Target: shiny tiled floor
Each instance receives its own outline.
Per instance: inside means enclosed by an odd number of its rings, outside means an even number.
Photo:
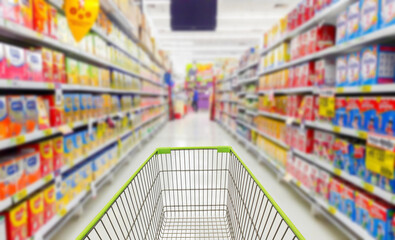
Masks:
[[[227,145],[232,146],[233,148],[284,211],[304,236],[307,239],[317,240],[315,239],[325,240],[346,239],[346,237],[328,222],[324,219],[314,217],[310,212],[308,204],[291,189],[284,184],[278,182],[272,172],[259,162],[241,145],[227,133],[215,122],[210,122],[207,113],[193,113],[186,116],[184,119],[168,123],[160,132],[139,151],[135,152],[131,162],[118,172],[111,183],[103,187],[98,193],[96,198],[89,201],[84,207],[83,214],[79,217],[75,217],[70,221],[55,235],[53,239],[60,240],[65,240],[74,239],[105,205],[123,184],[137,169],[157,147],[194,146],[204,146]]]

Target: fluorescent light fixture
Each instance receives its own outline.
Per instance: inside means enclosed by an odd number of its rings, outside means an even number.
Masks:
[[[260,15],[218,15],[217,17],[217,21],[226,20],[237,20],[241,21],[254,20],[275,20],[280,19],[280,18],[285,16],[285,14],[262,14]],[[172,16],[168,15],[156,15],[152,14],[151,17],[154,20],[170,20]]]
[[[224,40],[239,39],[258,39],[262,38],[263,34],[264,33],[256,33],[258,34],[251,33],[245,34],[235,33],[219,34],[211,32],[212,33],[204,34],[204,32],[198,33],[192,33],[194,32],[188,33],[184,32],[182,33],[157,34],[159,35],[155,38],[162,40],[166,39],[179,40],[196,40],[200,39],[213,40],[226,39]]]
[[[246,46],[231,46],[227,47],[213,46],[197,46],[195,47],[186,47],[188,48],[182,47],[178,47],[162,48],[163,50],[172,52],[181,51],[189,52],[202,51],[219,51],[217,52],[224,51],[244,51],[248,49],[248,47]]]

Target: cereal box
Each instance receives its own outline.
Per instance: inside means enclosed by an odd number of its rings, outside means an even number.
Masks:
[[[337,18],[336,27],[336,44],[339,44],[345,42],[347,39],[347,11],[342,11]]]
[[[2,2],[3,6],[4,14],[3,12],[4,16],[5,19],[13,22],[18,23],[20,22],[20,8],[19,1],[17,0],[7,0]]]
[[[317,181],[317,192],[319,196],[325,199],[328,199],[329,197],[329,188],[330,184],[331,176],[330,174],[323,170],[320,170],[319,173]]]
[[[27,78],[28,80],[38,82],[43,81],[43,65],[41,52],[33,50],[26,50],[27,62]]]
[[[25,125],[25,115],[24,100],[23,96],[7,96],[8,111],[9,117],[9,124],[8,128],[10,129],[10,136],[14,136],[12,137],[18,136],[24,133],[25,131],[24,127]]]
[[[41,192],[29,198],[28,202],[28,228],[29,236],[33,236],[41,227],[44,223],[44,204],[43,193]]]
[[[38,126],[38,118],[37,101],[37,97],[35,96],[26,96],[25,99],[25,103],[24,101],[26,113],[25,116],[25,125],[26,133],[30,133],[35,131],[39,129]]]
[[[350,155],[349,150],[349,145],[348,141],[340,138],[336,138],[335,141],[333,148],[335,155],[333,164],[335,168],[341,169],[344,170],[345,168],[346,162],[350,162],[349,159]]]
[[[360,69],[360,53],[358,52],[354,53],[352,53],[347,56],[347,74],[346,85],[349,86],[356,86],[360,85],[360,75],[359,77]]]
[[[54,216],[56,211],[55,207],[55,197],[56,199],[55,192],[55,185],[50,185],[50,186],[45,189],[44,189],[43,193],[44,207],[44,222],[46,223],[51,220],[53,216]]]
[[[42,34],[48,35],[49,32],[48,27],[47,20],[48,22],[48,4],[43,0],[32,0],[33,2],[33,29],[38,32]]]
[[[7,78],[13,80],[26,80],[27,78],[27,68],[25,50],[21,48],[13,46],[6,44],[4,44],[5,58],[6,59],[5,78]]]
[[[82,156],[82,150],[83,145],[82,138],[83,134],[80,133],[82,132],[76,132],[75,134],[74,132],[73,145],[73,149],[75,156]]]
[[[66,57],[66,67],[67,83],[70,84],[80,84],[79,79],[79,63],[78,61],[68,57]]]
[[[38,122],[38,126],[40,130],[46,129],[50,127],[50,119],[49,117],[50,111],[48,108],[49,105],[47,104],[46,100],[42,97],[37,97],[37,104]]]
[[[7,212],[6,211],[7,233],[7,239],[27,239],[29,235],[28,234],[28,209],[27,202],[23,202],[18,205],[14,207]]]
[[[370,214],[370,208],[373,203],[373,199],[368,195],[364,193],[360,192],[356,192],[355,195],[356,215],[356,223],[358,223],[361,227],[369,232],[370,232],[373,227],[373,220]]]
[[[321,59],[322,60],[317,60],[315,63],[315,84],[313,85],[320,87],[332,87],[335,85],[336,79],[336,66],[335,62],[331,60]]]
[[[74,121],[73,104],[73,95],[71,94],[64,94],[64,106],[65,118],[65,122],[72,122]]]
[[[79,83],[83,85],[90,85],[89,77],[88,64],[81,62],[80,61],[78,65],[79,73]]]
[[[360,114],[361,118],[360,122],[359,129],[370,132],[377,132],[378,130],[378,115],[377,117],[378,103],[377,98],[373,97],[365,97],[360,100]]]
[[[1,127],[2,131],[0,131],[0,140],[3,140],[8,138],[11,137],[12,133],[11,135],[10,117],[8,113],[8,109],[7,98],[4,96],[0,96],[0,129]]]
[[[60,126],[60,125],[64,124],[65,120],[65,115],[64,100],[58,98],[54,95],[46,95],[44,96],[40,96],[45,100],[45,104],[49,110],[50,123],[52,127]]]
[[[379,0],[360,0],[360,27],[361,35],[369,33],[374,31],[378,29],[379,28],[381,19],[380,18],[380,7]]]
[[[89,130],[85,130],[80,134],[82,134],[82,138],[83,152],[87,154],[91,149],[91,144],[90,137],[88,131]]]
[[[389,26],[395,22],[395,2],[390,0],[382,0],[380,1],[381,5],[381,11],[378,13],[382,14],[379,16],[381,19],[381,27]]]
[[[74,159],[75,157],[73,141],[74,141],[74,134],[71,134],[64,136],[64,143],[63,147],[64,155],[63,154],[64,160],[64,165],[73,165]]]
[[[386,135],[390,136],[394,136],[395,134],[395,123],[394,125],[395,117],[395,99],[390,97],[383,97],[378,99],[377,121],[378,131],[376,132]]]
[[[391,226],[391,221],[394,215],[394,207],[391,206],[385,203],[378,200],[374,200],[371,204],[369,211],[371,218],[373,222],[373,231],[371,232],[372,236],[376,239],[386,240],[390,240],[393,239],[393,232]]]
[[[395,52],[395,46],[374,45],[367,47],[363,48],[361,52],[361,84],[364,85],[380,84],[385,83],[393,83],[394,81]]]
[[[41,179],[42,175],[41,172],[41,165],[40,154],[36,151],[32,149],[27,149],[21,153],[23,153],[24,169],[26,178],[26,182],[28,186],[29,185],[32,184]]]
[[[72,97],[72,114],[74,121],[80,121],[82,118],[81,112],[80,99],[79,94],[73,94]]]
[[[52,140],[45,140],[47,141],[43,141],[35,145],[35,148],[39,151],[40,155],[41,165],[41,172],[43,176],[47,176],[49,174],[53,171],[53,145]]]
[[[20,12],[19,20],[20,24],[26,27],[31,29],[33,26],[33,10],[32,1],[30,0],[19,0],[19,4]]]
[[[336,59],[336,87],[343,87],[347,85],[347,60],[346,56],[341,56]]]
[[[60,83],[67,83],[66,77],[65,66],[65,57],[63,53],[61,52],[56,51],[52,51],[53,55],[52,57],[53,61],[53,67],[52,71],[53,77],[53,82]]]
[[[79,100],[80,110],[81,118],[84,119],[88,119],[89,113],[87,103],[87,98],[86,94],[79,94],[78,97],[79,95]]]
[[[354,145],[351,143],[347,143],[348,150],[346,154],[348,154],[348,156],[344,156],[343,158],[344,162],[344,170],[351,175],[356,175],[358,168],[358,163],[355,157],[353,156],[355,155],[354,151]]]
[[[359,36],[360,32],[360,25],[359,27],[360,19],[360,4],[359,2],[355,2],[348,7],[347,12],[347,40],[349,40],[354,39],[354,38]]]
[[[355,192],[354,188],[350,185],[346,184],[343,185],[342,198],[342,212],[353,221],[355,221],[356,217],[355,204],[355,197],[354,192]]]
[[[56,8],[50,5],[48,5],[47,24],[48,22],[48,32],[49,36],[55,39],[57,39],[58,27],[57,15],[57,11]]]
[[[42,55],[43,69],[42,67],[43,73],[43,78],[44,82],[53,82],[53,57],[52,50],[46,48],[42,48]]]
[[[14,155],[16,156],[5,156],[0,158],[0,169],[1,175],[4,180],[0,184],[1,188],[0,189],[0,200],[5,198],[10,197],[25,187],[25,179],[23,179],[23,160],[20,156]]]
[[[333,124],[337,126],[346,126],[348,121],[348,115],[346,110],[347,102],[346,98],[340,97],[336,97],[335,100],[335,116],[333,120]]]
[[[346,111],[348,115],[348,117],[346,127],[356,129],[358,129],[360,125],[361,127],[361,111],[360,113],[361,107],[361,99],[356,97],[352,97],[354,98],[348,98],[347,100]]]
[[[329,192],[329,204],[337,209],[337,210],[342,211],[342,194],[344,186],[342,182],[336,178],[333,178],[330,183]]]
[[[63,144],[64,146],[63,140],[63,136],[60,136],[52,139],[53,143],[52,142],[53,150],[53,164],[54,170],[56,170],[60,169],[63,165],[64,164],[63,157]]]

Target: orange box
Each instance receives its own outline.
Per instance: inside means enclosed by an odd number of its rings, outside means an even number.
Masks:
[[[44,223],[47,223],[49,220],[53,219],[51,218],[55,215],[56,209],[55,199],[56,201],[55,193],[55,185],[52,185],[43,190],[44,200]]]
[[[52,138],[53,144],[52,142],[53,148],[53,158],[54,162],[53,163],[53,167],[55,171],[59,169],[63,166],[64,162],[63,161],[63,136],[60,136],[53,139]]]
[[[15,240],[18,239],[23,240],[27,239],[28,235],[28,216],[27,203],[26,201],[16,206],[10,210],[6,213],[7,237],[7,239],[11,240]]]
[[[42,48],[42,60],[43,68],[42,66],[43,76],[43,81],[46,82],[53,82],[53,51],[47,48]]]
[[[41,227],[44,223],[44,194],[41,192],[31,197],[28,201],[28,230],[29,236],[33,236]]]
[[[48,4],[43,0],[33,0],[33,29],[38,32],[43,34],[48,35],[48,23],[47,25],[48,17]]]
[[[48,5],[48,22],[48,32],[49,36],[55,39],[57,39],[58,24],[57,15],[57,9],[50,5]]]
[[[37,101],[37,97],[35,96],[25,96],[25,102],[24,100],[26,113],[25,116],[25,125],[26,133],[34,132],[34,131],[38,129],[38,120]]]
[[[53,82],[62,83],[67,83],[66,77],[65,64],[65,57],[63,53],[56,51],[52,51],[53,55],[53,66],[52,64],[53,69],[52,74],[53,72]]]
[[[7,98],[4,96],[0,96],[0,130],[1,128],[0,135],[0,140],[3,140],[8,138],[11,137],[10,120],[8,113],[8,109]]]
[[[20,24],[28,28],[32,29],[33,27],[33,11],[32,0],[19,0],[20,14],[20,19],[19,17]]]
[[[18,136],[24,133],[25,117],[24,105],[24,101],[23,96],[7,96],[7,105],[9,120],[8,127],[10,132],[10,136],[13,137]]]
[[[1,172],[0,176],[4,177],[3,181],[0,184],[0,200],[5,198],[10,197],[26,186],[26,179],[23,174],[24,174],[23,163],[23,158],[19,155],[15,153],[11,155],[0,158],[0,172]]]
[[[24,163],[24,172],[23,177],[25,178],[26,186],[32,184],[41,179],[42,176],[41,171],[41,162],[39,153],[33,149],[26,149],[22,151],[22,156]]]

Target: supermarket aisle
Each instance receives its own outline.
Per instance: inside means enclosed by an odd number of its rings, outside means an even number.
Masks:
[[[81,217],[76,217],[64,226],[53,239],[60,240],[74,239],[104,206],[117,191],[146,159],[152,153],[156,147],[195,146],[228,145],[232,146],[262,184],[266,188],[304,236],[308,239],[332,240],[337,239],[346,239],[346,237],[334,227],[326,222],[326,220],[314,218],[310,213],[309,208],[306,202],[284,184],[278,183],[271,171],[261,164],[241,145],[227,133],[216,123],[210,121],[207,113],[188,114],[185,119],[168,123],[158,134],[154,139],[149,142],[139,151],[132,154],[130,163],[120,170],[114,178],[112,183],[107,185],[100,190],[96,199],[91,200],[85,205],[83,213]]]

